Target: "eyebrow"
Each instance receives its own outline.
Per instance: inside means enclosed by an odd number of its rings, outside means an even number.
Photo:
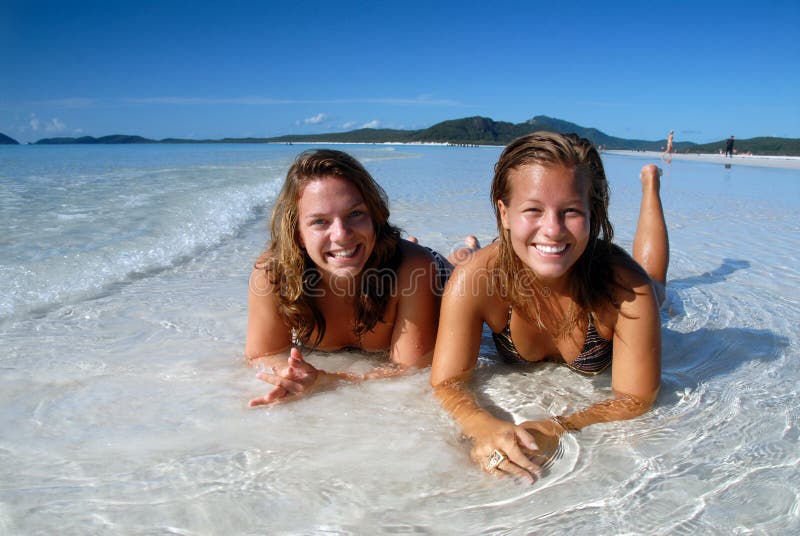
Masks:
[[[563,202],[563,205],[583,204],[584,200],[580,197],[575,197],[577,198],[568,199]],[[537,198],[527,198],[520,200],[520,204],[529,203],[533,203],[544,204],[544,202]]]
[[[319,212],[308,214],[303,219],[312,219],[329,216],[331,213]],[[363,200],[352,205],[344,210],[346,212],[354,209],[358,207],[364,206],[366,209],[366,204]]]

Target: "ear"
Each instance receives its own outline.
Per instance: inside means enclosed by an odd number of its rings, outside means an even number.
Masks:
[[[508,221],[508,210],[504,203],[503,203],[502,199],[498,199],[497,202],[498,211],[500,215],[502,225],[505,230],[510,228]]]

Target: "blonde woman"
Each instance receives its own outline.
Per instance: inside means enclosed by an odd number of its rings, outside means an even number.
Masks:
[[[534,480],[540,471],[541,455],[551,452],[564,431],[577,430],[598,422],[632,418],[650,409],[659,389],[661,369],[661,339],[659,309],[668,263],[668,240],[659,193],[659,169],[651,164],[641,169],[643,195],[632,257],[612,243],[613,229],[608,216],[608,187],[600,155],[589,141],[576,136],[539,132],[517,139],[505,149],[495,167],[492,195],[500,238],[457,267],[446,286],[430,379],[438,398],[473,444],[472,459],[487,471]],[[559,415],[550,420],[515,423],[496,417],[478,404],[466,383],[477,362],[483,323],[491,329],[499,358],[516,364],[554,359],[583,374],[598,374],[610,367],[614,397],[569,415]]]

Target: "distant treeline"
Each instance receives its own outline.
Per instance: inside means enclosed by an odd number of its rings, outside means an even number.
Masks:
[[[750,153],[754,155],[796,156],[800,156],[800,139],[788,138],[766,137],[758,137],[747,139],[735,139],[734,147],[738,155]],[[685,152],[701,154],[712,153],[724,153],[725,147],[725,140],[704,144],[694,144]]]
[[[227,138],[216,140],[196,140],[171,138],[154,140],[137,136],[115,135],[96,138],[88,136],[77,138],[50,138],[39,140],[35,144],[88,144],[183,143],[297,143],[314,142],[337,143],[445,143],[457,145],[505,145],[517,137],[540,130],[577,134],[590,140],[597,146],[608,150],[662,151],[666,145],[666,139],[653,141],[620,138],[608,135],[594,128],[588,128],[569,122],[545,116],[537,116],[527,121],[516,124],[478,116],[446,121],[421,130],[361,129],[338,133],[281,136],[269,138]],[[761,137],[757,138],[736,140],[735,147],[738,153],[800,156],[800,139]],[[717,153],[725,147],[725,139],[718,142],[699,144],[687,141],[678,141],[673,145],[677,153]]]

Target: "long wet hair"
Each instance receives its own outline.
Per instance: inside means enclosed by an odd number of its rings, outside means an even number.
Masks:
[[[589,312],[609,302],[617,306],[613,297],[613,289],[619,286],[614,277],[613,262],[620,255],[627,256],[621,249],[612,244],[613,228],[608,215],[609,189],[600,155],[591,142],[574,134],[565,135],[547,132],[537,132],[518,138],[506,147],[496,164],[491,193],[499,234],[499,253],[492,271],[494,288],[510,301],[514,307],[545,330],[542,318],[548,312],[545,306],[549,292],[541,286],[535,273],[523,263],[513,250],[509,230],[504,228],[498,205],[499,199],[508,207],[513,192],[509,176],[511,171],[526,165],[536,164],[546,167],[562,165],[572,169],[576,176],[587,178],[590,222],[589,239],[585,250],[570,271],[569,276],[572,296],[581,313],[577,320],[582,324]]]
[[[292,330],[295,338],[306,345],[316,330],[316,335],[309,345],[314,348],[323,340],[327,323],[313,297],[321,291],[318,287],[322,277],[316,266],[300,243],[298,202],[305,186],[313,181],[334,177],[348,181],[358,190],[364,200],[375,231],[375,245],[361,273],[369,272],[371,276],[359,278],[361,287],[355,303],[355,319],[354,332],[359,338],[374,328],[383,318],[386,307],[396,288],[397,272],[401,259],[399,246],[400,230],[389,223],[388,199],[385,192],[357,160],[344,152],[327,149],[305,151],[299,155],[289,169],[281,190],[275,202],[271,218],[271,238],[267,250],[256,263],[256,268],[264,269],[279,298],[279,314]]]

